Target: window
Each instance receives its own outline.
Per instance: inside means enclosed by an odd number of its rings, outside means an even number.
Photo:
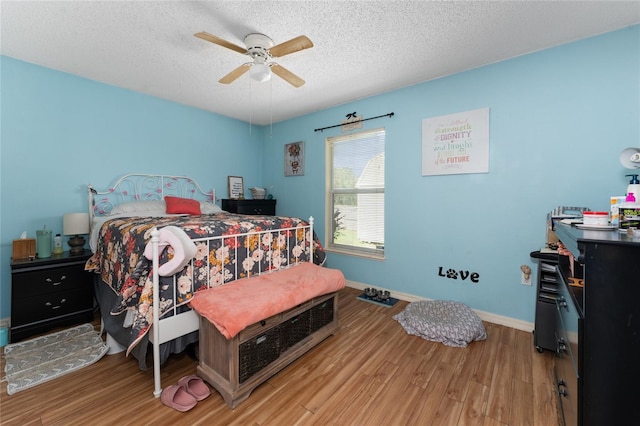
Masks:
[[[346,253],[380,258],[384,258],[384,181],[385,129],[376,129],[346,136],[331,137],[326,139],[327,157],[327,191],[326,234],[327,249]]]

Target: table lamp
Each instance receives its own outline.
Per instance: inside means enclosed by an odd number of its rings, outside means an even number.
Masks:
[[[70,255],[78,255],[84,252],[85,239],[81,235],[88,234],[90,230],[89,225],[89,213],[69,213],[63,215],[63,231],[64,235],[73,235],[73,237],[68,240],[68,244],[70,247]]]

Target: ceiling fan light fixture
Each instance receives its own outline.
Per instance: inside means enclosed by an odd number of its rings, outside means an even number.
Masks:
[[[256,33],[249,33],[244,40],[245,48],[203,31],[195,34],[196,37],[248,56],[253,61],[241,65],[220,79],[219,84],[230,84],[249,71],[250,78],[258,82],[265,82],[271,80],[271,72],[296,88],[300,87],[305,84],[304,80],[282,66],[275,62],[268,62],[275,57],[279,58],[315,46],[306,36],[302,35],[274,46],[273,40],[264,34]]]
[[[265,82],[270,80],[271,76],[271,71],[269,66],[263,63],[257,63],[252,66],[250,71],[250,75],[252,79],[258,82]]]

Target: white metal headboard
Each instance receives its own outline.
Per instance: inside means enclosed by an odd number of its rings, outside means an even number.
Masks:
[[[163,200],[166,195],[199,200],[214,203],[216,199],[214,189],[208,192],[204,192],[195,180],[186,176],[160,175],[132,173],[124,175],[117,180],[114,185],[104,191],[98,191],[90,184],[88,184],[90,224],[94,217],[105,216],[117,205],[133,201],[144,201]]]

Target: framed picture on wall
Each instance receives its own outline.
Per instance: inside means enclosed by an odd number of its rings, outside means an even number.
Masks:
[[[243,177],[235,176],[228,176],[228,183],[229,199],[235,199],[244,198],[244,190]]]
[[[284,156],[285,176],[300,176],[304,175],[304,142],[300,141],[284,145]]]
[[[474,110],[423,119],[422,126],[422,176],[461,174],[482,173],[489,173],[489,140],[490,111],[488,107]]]

